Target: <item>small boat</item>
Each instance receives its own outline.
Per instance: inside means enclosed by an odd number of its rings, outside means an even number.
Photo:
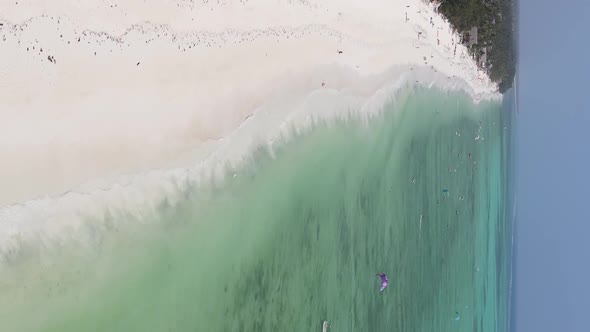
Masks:
[[[323,321],[322,328],[322,332],[327,332],[329,327],[330,327],[330,323],[329,325],[328,321]]]

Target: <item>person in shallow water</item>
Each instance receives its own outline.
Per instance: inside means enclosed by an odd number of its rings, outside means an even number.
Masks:
[[[375,275],[379,276],[381,278],[382,284],[380,290],[380,292],[384,290],[388,285],[388,278],[385,273],[379,273]]]

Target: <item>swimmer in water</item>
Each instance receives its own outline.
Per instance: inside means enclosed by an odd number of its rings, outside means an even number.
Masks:
[[[387,289],[388,283],[388,278],[385,273],[379,273],[375,275],[379,276],[381,278],[382,284],[380,290],[381,293],[386,287]]]

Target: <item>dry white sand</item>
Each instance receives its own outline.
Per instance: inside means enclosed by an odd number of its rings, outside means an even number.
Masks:
[[[288,109],[269,114],[269,107],[320,90],[339,92],[352,88],[358,96],[370,97],[384,84],[407,72],[426,68],[437,73],[437,80],[459,78],[466,82],[465,88],[475,99],[497,97],[496,88],[469,57],[446,22],[429,3],[417,0],[243,0],[195,1],[187,0],[71,1],[4,0],[0,12],[0,96],[0,206],[21,202],[75,188],[89,181],[171,165],[171,159],[193,164],[206,152],[217,147],[208,143],[226,140],[247,119],[265,108],[267,117],[288,117]],[[421,75],[420,80],[428,80],[429,75]],[[267,129],[260,127],[251,135]]]

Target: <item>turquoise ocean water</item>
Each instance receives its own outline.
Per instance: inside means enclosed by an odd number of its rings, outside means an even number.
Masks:
[[[324,123],[280,146],[272,158],[265,147],[254,152],[250,161],[237,170],[228,170],[227,180],[190,189],[178,204],[161,203],[150,219],[121,223],[119,214],[105,217],[108,229],[99,236],[62,242],[51,246],[28,246],[17,258],[5,261],[0,271],[0,331],[321,331],[321,321],[328,320],[336,331],[506,331],[508,326],[511,241],[510,155],[510,102],[483,102],[476,105],[463,93],[409,87],[399,102],[387,105],[381,114],[368,120],[354,118]],[[387,272],[391,286],[380,294],[377,272]]]

